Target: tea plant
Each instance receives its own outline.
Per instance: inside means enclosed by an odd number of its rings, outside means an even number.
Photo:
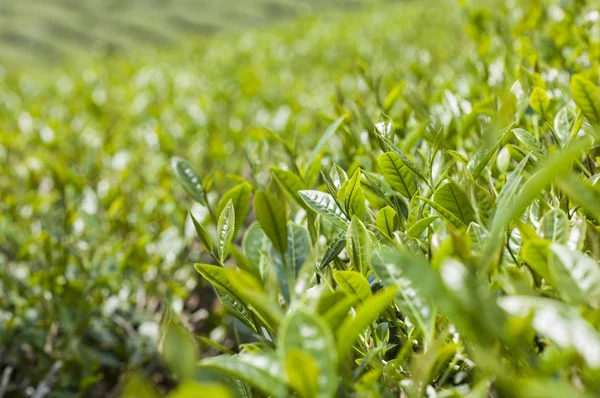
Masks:
[[[465,31],[472,40],[449,66],[430,76],[426,68],[407,73],[398,85],[386,87],[364,67],[361,71],[369,93],[350,99],[340,92],[330,126],[314,145],[300,148],[283,138],[266,144],[273,160],[278,152],[284,154],[267,169],[248,165],[248,179],[221,195],[218,201],[207,200],[212,190],[190,162],[173,157],[172,168],[188,193],[206,209],[204,220],[190,215],[199,239],[213,263],[197,263],[194,268],[213,285],[225,309],[237,319],[238,347],[184,368],[172,368],[184,388],[214,388],[193,383],[195,371],[207,381],[218,375],[230,389],[222,395],[327,397],[338,396],[427,396],[538,397],[595,396],[600,393],[600,328],[599,203],[597,143],[600,120],[598,11],[583,1],[536,1],[510,5],[493,12],[464,5]],[[162,346],[166,363],[174,364],[172,351],[195,352],[191,343]],[[174,319],[165,323],[165,337],[182,328]]]

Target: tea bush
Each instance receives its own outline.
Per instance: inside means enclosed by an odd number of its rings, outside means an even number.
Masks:
[[[131,370],[122,387],[123,396],[158,396],[176,385],[171,396],[538,396],[542,397],[595,396],[600,392],[598,225],[597,146],[600,100],[598,71],[600,26],[596,3],[581,1],[522,1],[483,7],[475,2],[412,2],[323,20],[305,19],[292,25],[214,39],[179,51],[74,63],[61,76],[18,76],[8,69],[1,85],[2,159],[0,235],[3,315],[1,363],[8,375],[3,388],[13,394],[51,388],[53,396],[113,394],[124,370]],[[201,279],[211,282],[221,305],[214,304],[196,291],[184,301]]]
[[[600,284],[598,154],[600,91],[598,76],[600,17],[594,5],[581,1],[518,2],[492,11],[463,4],[467,41],[447,64],[428,58],[399,73],[398,85],[388,85],[363,67],[366,91],[355,97],[339,92],[329,128],[311,146],[274,134],[278,141],[257,144],[268,149],[268,160],[247,170],[246,181],[208,201],[211,189],[188,161],[172,158],[173,171],[192,198],[202,204],[209,216],[193,220],[201,244],[212,258],[211,263],[196,263],[195,269],[212,284],[226,310],[238,319],[238,348],[195,362],[193,354],[185,368],[173,353],[196,352],[191,338],[181,333],[180,344],[173,343],[181,328],[175,319],[165,323],[163,353],[185,392],[217,387],[190,381],[222,374],[229,387],[220,394],[319,397],[346,396],[430,396],[535,397],[597,396],[600,392]]]

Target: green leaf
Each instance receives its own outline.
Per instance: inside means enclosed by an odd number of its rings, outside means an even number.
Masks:
[[[376,217],[376,222],[375,224],[378,230],[388,238],[392,240],[395,231],[397,230],[397,219],[396,217],[397,213],[391,206],[386,206],[379,211]]]
[[[286,352],[284,360],[287,383],[304,398],[309,398],[318,396],[318,390],[319,368],[314,358],[298,349],[292,348]]]
[[[291,294],[289,287],[294,285],[301,267],[304,263],[311,249],[308,233],[306,229],[294,223],[289,222],[287,228],[288,229],[287,236],[288,242],[286,251],[283,255],[273,250],[271,256],[273,260],[273,264],[280,288],[285,300],[289,303],[291,298]]]
[[[457,217],[451,212],[444,207],[437,203],[429,199],[422,197],[418,198],[423,201],[427,204],[433,209],[443,218],[447,221],[453,224],[455,227],[460,228],[466,227],[462,220]]]
[[[538,140],[531,134],[524,130],[516,127],[513,131],[515,135],[522,144],[540,161],[545,161],[548,157],[548,151],[546,147]]]
[[[216,384],[204,383],[200,383],[193,381],[189,381],[179,385],[172,392],[168,394],[168,398],[196,398],[201,396],[219,398],[233,398],[232,394],[226,387]]]
[[[456,182],[449,180],[440,186],[435,192],[433,198],[434,202],[449,212],[462,222],[462,224],[466,226],[471,222],[475,222],[475,214],[467,195]],[[462,227],[462,225],[457,225],[457,227]],[[442,212],[441,216],[445,216]]]
[[[190,211],[190,216],[193,222],[195,229],[200,240],[203,245],[207,251],[212,252],[214,248],[212,239],[209,234],[195,218],[191,212]]]
[[[341,201],[346,211],[351,216],[357,216],[360,220],[364,220],[366,210],[365,197],[362,189],[360,185],[361,179],[361,170],[357,169],[352,178],[345,182],[340,189],[338,193],[338,197]]]
[[[574,172],[558,179],[558,184],[562,191],[574,202],[578,204],[585,209],[587,213],[593,217],[598,222],[600,222],[600,207],[596,204],[600,203],[600,189],[596,186],[594,186],[587,181],[582,181]]]
[[[339,190],[341,187],[348,179],[346,172],[339,166],[335,163],[331,168],[330,172],[329,174],[335,188]]]
[[[565,144],[571,135],[571,128],[574,124],[576,119],[576,115],[569,107],[565,106],[558,111],[554,120],[554,128],[561,142]]]
[[[549,248],[549,242],[538,239],[526,240],[523,244],[521,250],[521,255],[524,261],[539,275],[548,281],[551,281],[549,266],[549,258],[550,253]]]
[[[342,291],[349,295],[357,296],[363,302],[372,295],[369,283],[362,274],[354,271],[344,271],[334,270],[333,275],[334,279]]]
[[[159,398],[162,396],[154,385],[153,382],[137,372],[130,372],[125,376],[122,388],[119,395],[122,398]]]
[[[250,207],[250,200],[252,192],[252,186],[245,182],[238,185],[225,193],[219,202],[216,213],[221,214],[230,201],[232,202],[235,216],[234,230],[233,237],[235,237],[240,229],[243,225]]]
[[[243,271],[232,268],[226,268],[205,264],[195,264],[196,270],[206,279],[217,288],[222,290],[234,298],[239,302],[243,303],[259,317],[270,330],[275,331],[280,322],[282,315],[280,308],[270,301],[270,300],[263,290],[259,282],[254,279],[251,275]]]
[[[494,144],[486,143],[478,149],[473,158],[468,162],[467,169],[473,178],[476,180],[489,162],[492,157],[497,150],[501,143],[505,141],[508,135],[512,134],[511,128],[513,124],[512,122],[504,131],[502,135]]]
[[[195,371],[195,365],[198,353],[198,347],[195,339],[191,333],[175,320],[166,316],[161,324],[161,356],[163,360],[179,381],[185,381],[193,378]]]
[[[591,144],[591,140],[584,138],[573,143],[548,159],[548,161],[521,186],[516,196],[510,196],[499,205],[493,220],[491,230],[486,243],[485,251],[487,259],[492,260],[489,264],[494,264],[498,249],[502,245],[502,241],[499,237],[506,226],[521,214],[530,203],[537,198],[548,185],[554,180],[566,175],[571,169],[572,165]]]
[[[559,301],[543,298],[520,296],[512,296],[499,298],[499,305],[510,314],[523,317],[533,314],[532,327],[539,333],[546,336],[558,346],[564,349],[573,349],[577,351],[590,367],[600,368],[600,336],[596,330],[579,315],[575,309]]]
[[[600,308],[600,266],[595,260],[588,256],[577,251],[571,250],[566,246],[554,243],[549,246],[554,255],[551,265],[551,273],[554,284],[572,301],[576,303],[586,303],[597,309]]]
[[[242,380],[254,387],[266,395],[286,396],[287,386],[285,382],[283,370],[278,357],[274,354],[263,352],[261,353],[253,353],[241,354],[234,356],[227,356],[223,355],[204,359],[198,363],[200,370],[205,369],[219,371],[233,378]]]
[[[407,236],[415,238],[419,237],[423,231],[425,231],[430,224],[438,218],[438,216],[428,216],[418,221],[407,230],[406,233]]]
[[[369,262],[371,255],[371,245],[368,232],[363,223],[355,216],[352,219],[347,234],[347,251],[354,269],[363,274],[367,272]]]
[[[275,167],[271,167],[270,170],[271,174],[276,180],[284,191],[292,198],[302,207],[306,207],[305,203],[302,199],[298,192],[307,188],[306,185],[299,176],[291,171],[282,169]]]
[[[380,155],[378,159],[378,163],[386,180],[389,182],[393,190],[399,193],[409,199],[415,194],[417,187],[413,172],[395,152],[387,152]]]
[[[258,223],[253,223],[246,231],[243,238],[242,244],[244,251],[244,253],[252,265],[260,270],[260,266],[264,257],[268,250],[272,246]]]
[[[574,101],[591,124],[597,127],[600,123],[600,88],[590,81],[581,75],[573,75],[571,81],[571,89]]]
[[[539,226],[538,232],[542,238],[553,241],[553,242],[565,244],[567,242],[569,234],[569,219],[565,212],[559,209],[553,209],[544,215]]]
[[[401,311],[410,317],[413,322],[417,324],[428,340],[433,339],[433,333],[432,329],[434,324],[436,311],[423,295],[411,279],[405,277],[403,267],[415,267],[404,258],[398,258],[398,253],[389,249],[383,249],[375,252],[372,257],[372,267],[375,274],[381,281],[384,286],[397,286],[396,302]]]
[[[319,371],[311,377],[310,372],[308,382],[314,385],[306,389],[317,393],[313,396],[326,398],[334,396],[338,386],[337,373],[337,353],[335,349],[335,343],[332,332],[325,323],[317,316],[302,308],[293,309],[282,323],[280,331],[280,345],[283,355],[286,359],[290,352],[297,350],[311,357],[315,362]],[[297,363],[290,369],[286,369],[288,379],[293,378],[292,374],[299,370],[304,364]],[[286,368],[289,366],[289,362],[285,360]]]
[[[547,119],[550,104],[550,100],[545,90],[539,87],[535,87],[531,94],[530,99],[530,104],[532,109],[537,113],[542,116],[543,119]]]
[[[321,263],[319,268],[321,269],[328,265],[332,261],[341,253],[346,246],[346,231],[344,230],[338,233],[330,242],[327,247]]]
[[[283,254],[287,249],[287,207],[273,194],[266,191],[261,191],[256,194],[254,201],[254,205],[258,221],[262,229],[273,245],[278,252]]]
[[[177,178],[187,192],[193,199],[207,207],[208,205],[205,192],[201,180],[188,162],[180,157],[173,157],[171,160],[171,166]]]
[[[235,225],[235,212],[231,198],[225,207],[219,217],[217,230],[218,240],[217,250],[221,263],[225,262],[228,252],[228,246],[233,240]]]
[[[337,350],[340,363],[344,360],[349,353],[356,340],[363,331],[376,320],[380,313],[382,313],[392,302],[397,289],[395,285],[386,288],[377,294],[370,297],[359,307],[356,310],[356,315],[353,317],[347,317],[339,328],[337,338]]]
[[[308,163],[312,163],[312,162],[318,155],[321,150],[325,145],[330,138],[334,135],[347,116],[348,115],[343,115],[334,121],[326,130],[317,143],[317,144],[311,153],[309,159]]]
[[[252,315],[245,305],[238,299],[221,289],[214,285],[216,293],[218,297],[229,313],[253,330],[256,331],[256,326],[253,320]]]
[[[334,198],[330,194],[312,190],[299,191],[300,195],[304,201],[310,208],[335,225],[344,229],[348,227],[349,221],[342,211],[337,205]]]

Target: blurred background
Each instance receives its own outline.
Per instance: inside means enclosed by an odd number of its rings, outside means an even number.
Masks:
[[[0,59],[14,61],[18,60],[37,61],[58,61],[70,56],[80,56],[84,53],[95,51],[107,54],[123,52],[145,46],[171,47],[183,41],[223,33],[241,31],[265,24],[280,23],[285,20],[338,8],[348,11],[377,3],[395,2],[392,0],[247,0],[241,1],[227,0],[223,1],[211,0],[54,0],[3,0],[0,4]]]

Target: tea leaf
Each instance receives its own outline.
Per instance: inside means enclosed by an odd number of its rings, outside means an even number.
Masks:
[[[389,182],[393,190],[401,194],[409,199],[413,196],[417,189],[415,179],[412,171],[395,152],[388,152],[379,156],[378,163],[386,180]]]
[[[581,75],[573,75],[571,82],[571,89],[575,103],[582,111],[584,115],[589,121],[593,125],[597,126],[600,122],[600,88],[590,81]]]
[[[333,276],[340,289],[349,295],[357,296],[363,302],[372,295],[368,281],[360,273],[352,271],[342,271],[334,270]]]
[[[286,206],[279,201],[276,196],[269,192],[265,191],[261,191],[256,194],[254,201],[254,205],[258,221],[262,229],[271,242],[276,251],[283,254],[287,249],[287,211]]]
[[[205,191],[201,180],[188,162],[180,157],[173,157],[171,160],[171,166],[177,178],[190,196],[195,200],[207,207],[208,205]]]
[[[371,254],[371,247],[368,232],[365,226],[357,217],[353,217],[347,233],[347,250],[351,260],[351,263],[356,270],[361,273],[366,272]]]
[[[217,230],[218,238],[217,252],[218,252],[220,261],[222,262],[226,259],[228,252],[228,246],[232,240],[234,235],[235,223],[235,212],[231,198],[225,207],[219,217]]]
[[[341,228],[347,228],[349,222],[347,218],[335,202],[334,198],[329,194],[313,190],[307,190],[298,192],[306,204],[313,210],[335,225]]]
[[[227,205],[231,200],[233,207],[235,216],[234,223],[235,227],[233,237],[235,237],[240,229],[243,225],[250,207],[250,199],[252,192],[252,186],[247,183],[241,183],[224,194],[217,207],[217,213],[222,214]]]

